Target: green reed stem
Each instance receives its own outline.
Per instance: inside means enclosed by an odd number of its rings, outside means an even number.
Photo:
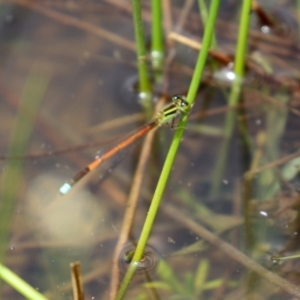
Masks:
[[[243,2],[240,25],[239,29],[237,46],[234,67],[235,78],[232,85],[231,90],[228,101],[228,106],[229,108],[238,104],[240,95],[242,80],[244,73],[244,66],[246,54],[247,46],[247,42],[250,19],[251,4],[251,0],[244,0]],[[211,196],[214,197],[218,195],[219,193],[226,164],[228,155],[228,151],[233,130],[236,119],[236,113],[234,109],[229,109],[226,115],[225,122],[224,135],[224,139],[221,146],[214,172],[212,188],[211,192]]]
[[[142,18],[140,0],[132,0],[133,14],[134,27],[135,33],[135,37],[137,49],[137,59],[139,79],[139,87],[140,99],[145,108],[150,107],[151,95],[151,87],[149,77],[149,72],[147,64],[147,57],[144,34]],[[148,110],[146,109],[147,114]]]
[[[208,15],[208,11],[207,6],[204,0],[198,0],[198,4],[201,17],[203,26],[205,27],[207,23]],[[212,48],[216,48],[216,44],[217,46],[215,35],[213,35],[212,40]]]
[[[180,122],[178,128],[175,133],[160,177],[145,221],[137,247],[131,262],[119,289],[116,300],[121,300],[124,296],[137,267],[138,263],[141,259],[151,231],[168,179],[170,175],[173,164],[185,129],[187,121],[187,115],[185,115]],[[193,76],[187,96],[187,101],[192,105],[194,102],[201,80],[206,61],[212,38],[220,0],[212,0],[206,28],[204,33],[202,50],[199,53]]]
[[[161,73],[163,65],[163,54],[164,56],[163,49],[164,51],[163,42],[163,38],[162,17],[162,4],[160,0],[152,0],[152,40],[151,51],[152,67],[155,73],[159,75]]]
[[[47,298],[41,294],[34,288],[32,287],[26,282],[6,267],[1,264],[0,265],[0,278],[11,286],[26,298],[32,300],[47,300]]]

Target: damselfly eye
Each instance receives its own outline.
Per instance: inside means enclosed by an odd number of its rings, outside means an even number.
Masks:
[[[184,107],[188,106],[188,102],[183,99],[182,99],[181,103],[181,107]]]
[[[185,96],[181,95],[175,95],[172,97],[172,101],[177,102],[178,100],[182,100],[180,101],[184,100]]]

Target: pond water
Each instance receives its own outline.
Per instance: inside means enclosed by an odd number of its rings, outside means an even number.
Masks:
[[[60,195],[59,188],[98,156],[103,154],[149,121],[136,91],[138,79],[131,5],[131,1],[35,1],[1,1],[0,18],[0,126],[1,179],[0,191],[0,261],[49,299],[72,299],[70,263],[80,262],[82,281],[85,299],[112,299],[126,271],[141,232],[162,167],[179,120],[160,127],[151,140],[138,141],[120,153],[115,161],[110,159],[76,184],[67,195]],[[234,78],[233,63],[240,18],[240,1],[222,1],[215,30],[216,45],[210,55],[199,90],[154,223],[144,256],[126,294],[125,299],[295,299],[300,296],[298,267],[299,201],[299,130],[300,126],[299,73],[299,7],[290,1],[262,1],[252,7],[245,76],[242,81],[238,105],[227,107]],[[162,80],[157,82],[152,71],[153,109],[177,94],[187,94],[197,56],[197,47],[203,35],[203,26],[195,1],[165,1],[163,25],[168,34]],[[151,23],[151,6],[143,0],[142,7],[146,38],[150,42]],[[9,285],[2,283],[0,289],[1,299],[25,299]],[[144,159],[145,167],[135,176],[139,158],[144,147],[150,147],[149,155]],[[132,189],[139,187],[135,211],[130,215]],[[233,120],[230,135],[226,135],[229,119]]]

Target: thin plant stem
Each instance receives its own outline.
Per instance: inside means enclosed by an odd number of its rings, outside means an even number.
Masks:
[[[145,43],[141,10],[140,0],[132,0],[133,14],[135,37],[137,49],[137,60],[139,80],[139,87],[140,99],[146,111],[147,115],[151,116],[152,113],[150,109],[151,91],[151,87],[149,77],[149,72],[147,64],[146,48]]]
[[[229,108],[237,105],[239,101],[242,80],[244,73],[244,65],[246,54],[248,32],[249,28],[251,5],[251,0],[244,0],[242,8],[241,19],[238,36],[238,40],[234,65],[235,78],[232,85],[229,97],[228,104]],[[236,119],[236,111],[229,109],[226,115],[225,122],[224,135],[224,139],[221,146],[214,172],[212,188],[211,192],[211,196],[214,197],[218,195],[220,190],[223,175],[227,160],[230,141]]]
[[[163,42],[162,17],[162,4],[160,0],[152,0],[152,38],[151,53],[152,67],[157,78],[161,74],[163,63],[163,55],[164,57],[163,49],[164,51]]]
[[[21,294],[28,299],[35,300],[46,300],[48,299],[36,290],[36,289],[32,287],[26,282],[8,268],[1,264],[0,265],[0,278],[6,282]]]
[[[172,142],[161,174],[154,194],[151,203],[141,234],[137,247],[131,262],[118,292],[116,300],[121,300],[124,296],[137,267],[138,263],[141,259],[151,231],[168,179],[180,144],[187,121],[187,116],[184,116],[180,122],[177,130],[176,131]],[[187,101],[192,105],[194,102],[201,80],[211,42],[212,37],[214,30],[215,21],[217,16],[220,0],[212,0],[207,25],[205,29],[203,40],[203,46],[199,54],[192,80],[187,97]]]
[[[18,115],[11,136],[9,151],[9,156],[22,156],[26,151],[34,125],[35,119],[48,84],[49,78],[38,70],[34,69],[29,77],[20,100]],[[23,160],[21,159],[12,159],[7,161],[5,169],[3,173],[1,184],[2,188],[0,194],[1,201],[0,206],[0,262],[5,262],[6,253],[11,227],[15,202],[20,192],[20,187],[22,178]]]
[[[29,140],[33,129],[35,119],[49,79],[43,75],[39,74],[35,71],[33,71],[27,82],[22,95],[19,107],[19,112],[11,137],[10,146],[8,151],[10,156],[22,156],[26,151]],[[1,262],[5,261],[5,254],[7,247],[8,238],[10,230],[12,214],[13,212],[15,200],[19,192],[19,184],[21,179],[23,162],[21,159],[13,159],[8,161],[3,174],[1,184],[2,188],[0,194],[1,201],[0,208],[0,246],[0,260]]]
[[[207,22],[208,17],[208,13],[207,6],[204,0],[198,0],[198,4],[201,17],[204,28],[205,27]],[[212,40],[212,48],[216,48],[217,44],[216,40],[215,35],[213,35]]]
[[[138,163],[133,179],[130,193],[128,199],[127,207],[125,213],[117,244],[115,248],[115,251],[113,260],[112,275],[110,291],[110,300],[114,300],[116,295],[119,282],[119,265],[118,265],[120,254],[124,245],[129,237],[133,222],[134,216],[138,202],[139,197],[139,193],[142,185],[143,175],[147,166],[148,159],[150,155],[151,151],[151,147],[153,143],[154,137],[154,132],[150,132],[147,136],[142,148],[141,154]]]

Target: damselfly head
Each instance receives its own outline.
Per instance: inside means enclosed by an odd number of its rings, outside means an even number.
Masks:
[[[182,111],[188,111],[190,106],[190,105],[187,101],[187,99],[185,95],[174,95],[172,98],[172,100],[176,106],[178,108]]]

